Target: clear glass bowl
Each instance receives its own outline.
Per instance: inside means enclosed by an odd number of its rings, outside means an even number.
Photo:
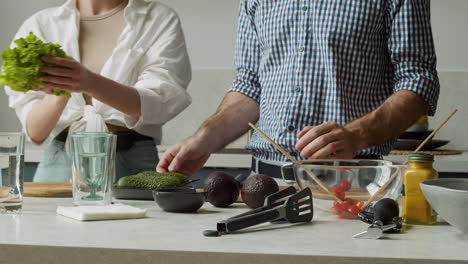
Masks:
[[[398,199],[401,194],[402,188],[402,177],[405,167],[404,165],[389,161],[375,160],[319,160],[317,161],[309,161],[302,163],[293,163],[288,165],[293,167],[296,181],[300,188],[311,188],[313,196],[314,207],[322,210],[331,212],[335,198],[316,182],[310,174],[311,173],[316,176],[323,185],[331,191],[333,187],[337,187],[342,180],[346,180],[351,184],[351,188],[345,192],[345,197],[365,202],[369,200],[376,193],[374,202],[384,198]]]

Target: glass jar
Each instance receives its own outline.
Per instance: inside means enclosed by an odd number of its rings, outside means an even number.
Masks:
[[[420,183],[426,180],[433,179],[438,177],[438,173],[433,167],[434,156],[429,154],[415,153],[408,155],[408,167],[403,176],[403,182],[404,186],[402,215],[404,222],[410,224],[421,224],[428,225],[435,224],[437,220],[437,216],[430,205],[427,201],[420,187]]]

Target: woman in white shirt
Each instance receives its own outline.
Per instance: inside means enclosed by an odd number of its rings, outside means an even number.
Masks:
[[[46,87],[25,94],[13,91],[6,86],[10,107],[15,109],[27,136],[34,144],[48,144],[43,160],[39,165],[33,181],[71,181],[70,161],[64,150],[67,135],[77,131],[108,131],[118,134],[117,145],[116,170],[117,178],[146,170],[153,170],[158,159],[155,144],[160,143],[162,125],[174,117],[188,106],[191,101],[186,89],[191,79],[191,70],[184,38],[179,19],[175,12],[161,3],[151,0],[69,0],[60,7],[46,9],[35,14],[22,25],[14,39],[25,37],[31,32],[44,41],[60,44],[69,57],[65,58],[43,57],[44,61],[65,67],[65,69],[43,67],[41,71],[48,74],[42,78],[46,83]],[[53,88],[72,92],[72,98],[50,94]]]

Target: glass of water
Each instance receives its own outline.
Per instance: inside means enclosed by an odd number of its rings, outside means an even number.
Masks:
[[[73,200],[75,205],[102,205],[111,204],[112,200],[111,186],[115,175],[115,165],[116,137],[114,134],[102,132],[79,132],[73,134],[71,140],[71,148],[73,192]]]
[[[25,138],[23,133],[0,133],[0,212],[5,213],[11,213],[20,212],[22,208],[23,192],[23,177],[24,155],[24,148]]]

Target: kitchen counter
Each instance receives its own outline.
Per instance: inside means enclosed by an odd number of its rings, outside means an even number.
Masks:
[[[265,224],[247,232],[212,238],[205,237],[201,234],[204,229],[215,229],[216,222],[246,210],[244,205],[235,204],[234,208],[224,209],[215,208],[207,203],[197,214],[174,214],[162,212],[153,201],[122,201],[127,204],[148,209],[148,217],[144,219],[91,222],[82,222],[56,215],[56,205],[71,205],[71,199],[35,198],[25,198],[23,213],[19,215],[0,215],[0,259],[6,263],[114,263],[270,263],[309,263],[408,263],[468,263],[468,237],[449,225],[445,224],[434,226],[412,226],[403,234],[392,234],[381,240],[353,239],[352,235],[365,229],[367,225],[357,220],[341,220],[316,210],[313,222],[308,224],[294,226]]]
[[[438,172],[463,173],[468,173],[468,153],[466,151],[459,155],[441,155],[435,156],[434,167]],[[407,156],[403,155],[391,155],[384,157],[384,159],[402,163],[406,161]]]
[[[251,164],[251,155],[244,149],[236,147],[237,148],[232,148],[226,149],[212,155],[204,166],[208,167],[233,168],[250,168]],[[468,173],[468,152],[466,151],[459,155],[436,156],[434,165],[435,169],[441,172],[464,173]],[[25,159],[26,162],[40,162],[42,159],[43,152],[42,148],[31,144],[27,144]],[[390,155],[383,158],[398,162],[405,162],[406,156],[402,155]],[[169,147],[162,146],[158,147],[160,158],[164,152]]]

